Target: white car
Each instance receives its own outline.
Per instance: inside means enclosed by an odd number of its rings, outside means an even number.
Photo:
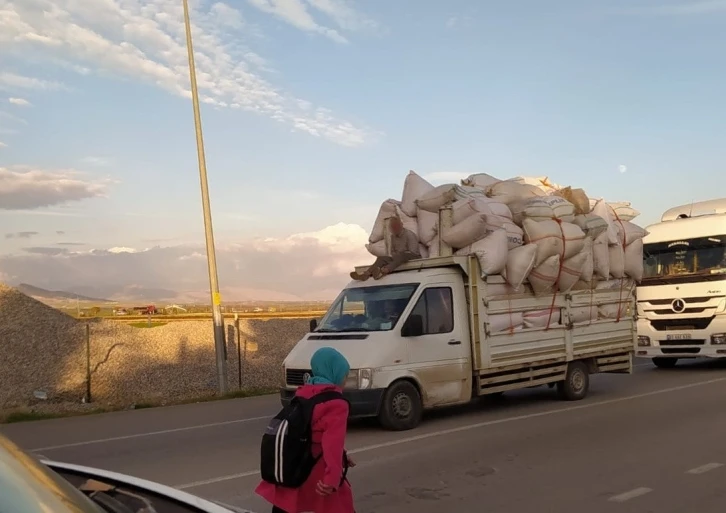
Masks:
[[[0,513],[210,513],[252,513],[246,510],[209,501],[163,485],[121,474],[82,466],[49,461],[41,461],[21,449],[0,434]]]

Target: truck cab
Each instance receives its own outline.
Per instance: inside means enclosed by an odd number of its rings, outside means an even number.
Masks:
[[[635,356],[652,359],[659,368],[672,368],[681,359],[726,357],[726,198],[679,206],[664,213],[659,223],[646,227],[649,233],[644,240],[644,278],[637,289],[638,329],[638,346]]]
[[[346,385],[346,396],[351,404],[351,415],[357,417],[378,416],[381,407],[389,409],[380,416],[384,425],[395,430],[412,427],[420,418],[422,409],[465,403],[472,398],[472,369],[467,297],[460,269],[453,267],[431,267],[412,272],[396,272],[379,281],[353,282],[341,292],[319,324],[313,323],[311,332],[299,342],[285,360],[285,385],[283,399],[292,397],[296,386],[303,385],[310,372],[309,363],[314,352],[319,348],[332,345],[346,356],[352,368]],[[391,395],[390,400],[383,401],[385,393]]]

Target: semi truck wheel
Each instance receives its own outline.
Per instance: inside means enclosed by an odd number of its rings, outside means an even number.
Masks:
[[[653,360],[654,365],[659,368],[666,369],[671,369],[675,367],[678,361],[678,358],[660,357],[654,357]]]
[[[384,395],[383,401],[379,415],[379,422],[384,428],[395,431],[401,431],[413,429],[420,424],[422,417],[423,409],[421,397],[416,387],[411,383],[407,381],[399,381],[392,384],[388,389]]]
[[[565,380],[557,383],[557,390],[558,394],[563,400],[576,401],[585,398],[589,390],[589,372],[586,364],[580,361],[574,361],[569,363],[566,375]]]

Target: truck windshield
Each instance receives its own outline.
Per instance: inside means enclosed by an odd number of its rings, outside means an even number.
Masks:
[[[323,318],[316,332],[354,332],[387,331],[394,328],[418,286],[414,284],[405,284],[349,288],[344,290],[336,300]]]
[[[714,236],[646,244],[644,248],[644,275],[643,284],[654,284],[719,279],[726,277],[726,236]]]

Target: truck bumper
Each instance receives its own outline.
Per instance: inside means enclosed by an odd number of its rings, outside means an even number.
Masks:
[[[726,347],[720,346],[700,346],[698,352],[693,352],[693,346],[659,346],[657,347],[638,347],[635,353],[636,357],[643,358],[676,358],[680,359],[693,358],[726,358]]]
[[[693,358],[726,358],[726,344],[712,344],[712,335],[726,333],[726,317],[716,316],[710,321],[707,329],[690,329],[662,331],[654,329],[648,319],[639,319],[637,324],[638,342],[635,352],[636,357],[645,358],[676,358],[680,359]]]
[[[372,417],[377,416],[379,411],[385,389],[356,390],[344,389],[343,394],[344,398],[348,400],[351,408],[350,417],[355,418]],[[280,395],[281,403],[283,407],[288,405],[296,393],[296,389],[284,388],[280,388]]]

